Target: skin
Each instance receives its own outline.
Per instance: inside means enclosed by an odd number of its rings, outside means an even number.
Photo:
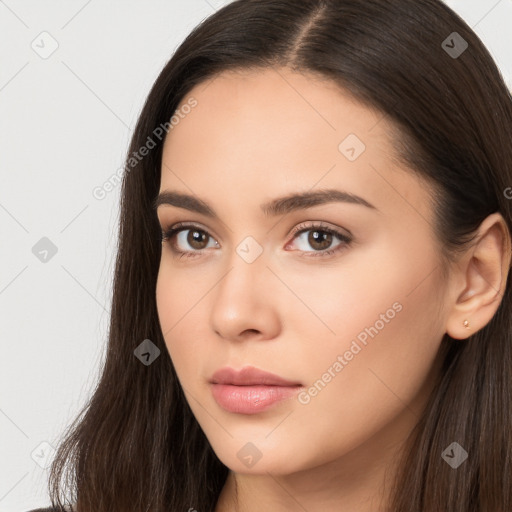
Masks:
[[[510,264],[510,237],[503,218],[495,213],[483,221],[475,244],[449,267],[448,280],[442,277],[439,243],[434,236],[430,186],[394,159],[390,124],[380,113],[359,104],[331,81],[281,68],[225,73],[194,88],[180,105],[192,97],[199,103],[168,133],[163,151],[160,189],[192,194],[208,203],[220,215],[217,219],[168,204],[156,211],[163,230],[181,222],[192,222],[212,237],[192,246],[186,230],[173,238],[180,251],[203,251],[191,258],[178,258],[169,239],[163,242],[156,294],[160,322],[165,341],[189,405],[219,459],[231,470],[215,511],[255,511],[328,510],[370,512],[385,510],[390,484],[405,439],[418,420],[440,369],[439,346],[445,333],[461,341],[486,325],[499,307]],[[208,382],[213,372],[222,367],[251,365],[303,384],[302,391],[310,389],[348,349],[363,329],[371,327],[397,303],[402,306],[349,362],[305,405],[292,397],[255,416],[227,412],[214,401]],[[336,202],[266,218],[258,205],[287,194],[332,188],[359,195],[376,207]],[[290,235],[294,226],[320,223],[353,237],[348,245],[334,236],[323,246],[311,238],[315,228],[301,235]],[[357,159],[349,161],[337,147],[352,132],[367,146]],[[248,235],[254,238],[264,252],[249,264],[235,250]],[[256,446],[262,457],[250,468],[237,457],[237,452],[249,442]],[[337,247],[340,251],[325,257],[314,254]],[[238,483],[238,509],[234,500],[234,482]]]

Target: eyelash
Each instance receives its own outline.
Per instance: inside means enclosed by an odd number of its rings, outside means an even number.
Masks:
[[[300,224],[292,231],[293,239],[305,232],[312,231],[318,231],[324,233],[328,233],[336,237],[342,242],[333,249],[327,249],[320,251],[303,251],[302,257],[327,257],[342,250],[351,244],[352,239],[346,235],[332,228],[324,226],[320,223],[310,225]],[[186,258],[200,256],[205,250],[185,251],[181,251],[175,248],[171,240],[175,235],[182,231],[189,229],[194,229],[202,233],[205,233],[208,237],[212,238],[206,230],[195,224],[180,223],[170,228],[161,231],[161,242],[171,242],[171,247],[172,251],[179,255]]]

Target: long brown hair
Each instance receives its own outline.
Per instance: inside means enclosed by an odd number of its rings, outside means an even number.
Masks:
[[[160,329],[155,300],[155,290],[161,250],[161,231],[152,204],[159,190],[162,142],[153,136],[155,145],[143,159],[131,160],[157,128],[167,122],[193,87],[225,70],[285,66],[331,79],[364,104],[387,115],[397,129],[394,140],[402,162],[436,185],[436,235],[447,259],[466,246],[483,220],[492,212],[500,212],[512,232],[511,202],[506,191],[512,184],[512,98],[488,50],[463,20],[439,0],[240,0],[232,2],[199,24],[182,43],[154,83],[136,125],[128,153],[122,187],[120,225],[107,350],[97,387],[75,421],[68,427],[50,470],[49,488],[53,506],[62,511],[63,499],[78,505],[78,512],[126,512],[213,511],[229,471],[215,454],[187,404]],[[509,280],[498,310],[488,325],[461,343],[445,335],[440,346],[444,353],[442,373],[422,416],[409,439],[409,446],[395,483],[390,511],[397,512],[510,512],[512,508],[512,325],[511,285]],[[468,459],[455,470],[441,458],[442,451],[456,441],[468,452]],[[133,352],[147,338],[162,351],[151,365],[143,365]],[[449,48],[464,49],[464,40],[469,46],[457,56]]]

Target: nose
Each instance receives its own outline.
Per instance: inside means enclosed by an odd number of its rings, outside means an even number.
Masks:
[[[234,251],[228,263],[228,269],[212,292],[211,297],[212,304],[210,321],[212,330],[220,337],[226,340],[240,341],[247,338],[270,339],[278,336],[280,328],[278,297],[279,281],[269,269],[263,252],[255,261],[249,263]]]

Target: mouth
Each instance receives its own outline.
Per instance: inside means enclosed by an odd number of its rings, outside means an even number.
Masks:
[[[249,385],[215,384],[210,384],[213,396],[219,406],[229,412],[243,414],[256,414],[264,411],[284,400],[292,398],[302,386]]]
[[[226,367],[214,373],[209,382],[213,396],[220,407],[229,412],[244,414],[255,414],[264,411],[282,401],[293,397],[304,386],[299,382],[288,380],[278,375],[263,371],[251,366],[247,366],[238,371],[230,367]]]

